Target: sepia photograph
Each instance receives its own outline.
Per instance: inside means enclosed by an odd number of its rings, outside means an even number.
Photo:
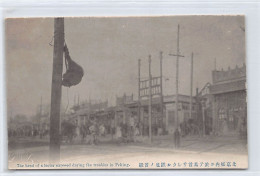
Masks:
[[[245,15],[183,15],[181,16],[127,16],[117,17],[109,16],[99,17],[5,18],[5,52],[6,112],[8,141],[8,169],[147,169],[248,169],[247,112],[247,80]]]

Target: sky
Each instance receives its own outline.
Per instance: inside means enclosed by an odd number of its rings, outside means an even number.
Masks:
[[[176,57],[169,56],[169,53],[176,53],[177,43],[177,26],[180,25],[180,51],[184,58],[180,58],[179,65],[179,93],[189,95],[190,89],[190,67],[191,53],[194,52],[193,95],[197,86],[200,90],[208,82],[212,82],[212,71],[215,67],[215,59],[217,70],[232,68],[241,67],[246,60],[245,43],[245,32],[241,29],[245,26],[244,16],[162,16],[158,17],[95,17],[65,18],[65,40],[70,52],[71,58],[83,67],[85,74],[80,84],[70,88],[62,87],[62,109],[73,106],[75,97],[80,96],[80,102],[91,99],[98,101],[108,100],[109,105],[115,105],[115,96],[122,96],[125,92],[128,96],[133,93],[137,100],[138,80],[138,59],[141,59],[141,79],[148,79],[148,55],[151,54],[152,60],[152,76],[159,76],[159,52],[163,52],[163,91],[165,95],[175,94]],[[36,113],[36,109],[42,99],[43,104],[50,104],[53,55],[53,46],[49,45],[54,35],[54,18],[10,18],[5,20],[5,39],[6,43],[5,58],[7,103],[8,113],[17,114],[24,114],[30,116]],[[66,71],[64,67],[63,73]]]

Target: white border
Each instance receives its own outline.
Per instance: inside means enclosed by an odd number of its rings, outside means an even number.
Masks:
[[[260,175],[260,142],[258,134],[260,134],[260,105],[260,96],[259,92],[260,88],[260,55],[260,2],[256,0],[247,1],[243,0],[215,1],[202,0],[198,1],[193,0],[175,1],[144,0],[140,1],[135,1],[131,0],[125,1],[121,0],[108,1],[104,0],[88,1],[76,0],[78,1],[68,0],[61,1],[57,0],[37,1],[2,0],[0,3],[0,33],[2,40],[0,40],[0,76],[0,95],[1,101],[0,112],[1,116],[0,121],[0,175],[62,175],[60,174],[69,175],[134,175],[138,174],[150,176],[167,175],[171,174],[182,175],[227,175],[233,176],[240,175]],[[248,130],[249,166],[248,170],[158,170],[99,170],[94,171],[84,170],[63,170],[55,171],[51,170],[47,171],[11,171],[7,170],[7,141],[5,97],[4,44],[4,18],[9,17],[40,17],[69,16],[128,16],[182,15],[206,15],[208,14],[212,15],[235,14],[244,14],[246,17],[246,43],[248,87]]]

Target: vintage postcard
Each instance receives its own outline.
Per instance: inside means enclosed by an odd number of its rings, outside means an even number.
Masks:
[[[187,16],[103,17],[15,18],[5,18],[5,59],[7,104],[8,150],[8,169],[14,169],[244,169],[248,169],[247,128],[246,52],[245,47],[245,15],[188,15]]]

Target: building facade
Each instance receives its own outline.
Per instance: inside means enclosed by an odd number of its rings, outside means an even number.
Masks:
[[[212,77],[213,83],[210,88],[210,92],[213,96],[212,104],[213,122],[213,132],[218,135],[239,135],[246,136],[247,132],[247,103],[246,98],[247,100],[246,85],[246,66],[244,63],[242,67],[237,66],[233,69],[230,69],[230,66],[225,72],[224,70],[218,71],[216,70],[212,71]]]
[[[157,130],[153,133],[158,134],[156,131],[160,128],[163,132],[164,133],[173,134],[173,131],[174,133],[176,127],[179,126],[185,121],[187,122],[190,119],[195,119],[197,115],[196,110],[196,102],[195,97],[192,97],[192,117],[190,117],[190,96],[186,95],[180,95],[179,93],[178,100],[179,104],[178,113],[178,121],[176,116],[175,115],[175,105],[176,97],[175,95],[171,95],[165,96],[163,98],[163,115],[162,117],[161,110],[161,97],[153,97],[152,100],[152,126]],[[148,134],[149,122],[149,118],[148,111],[149,105],[149,101],[148,99],[146,100],[141,100],[140,104],[141,106],[140,116],[140,120],[143,125],[144,130],[144,134]]]
[[[185,122],[187,122],[191,120],[194,121],[197,117],[196,105],[196,101],[194,97],[192,97],[192,114],[190,118],[190,96],[184,95],[180,95],[179,93],[178,98],[178,121],[176,116],[175,118],[176,105],[175,104],[176,100],[176,96],[175,95],[167,96],[164,97],[165,111],[165,128],[168,133],[169,134],[173,134],[178,124],[179,126]]]
[[[115,128],[123,124],[130,125],[134,122],[134,126],[138,128],[141,135],[148,136],[149,134],[149,99],[143,99],[139,102],[138,100],[133,100],[133,95],[128,95],[124,95],[116,98],[116,106],[112,107],[108,107],[107,102],[98,103],[98,104],[89,103],[84,106],[80,106],[74,113],[69,115],[70,119],[74,121],[79,126],[82,124],[86,124],[89,120],[94,119],[105,124],[108,124],[111,128]],[[174,95],[163,96],[163,116],[161,110],[161,96],[152,96],[152,131],[153,135],[168,134],[173,134],[174,130],[176,126],[180,126],[183,122],[191,120],[196,121],[197,115],[197,109],[196,98],[192,96],[192,117],[190,117],[190,96],[186,95],[179,95],[178,123],[177,121],[177,117],[175,117],[175,102],[176,96]],[[140,116],[138,116],[138,112],[140,108]]]

